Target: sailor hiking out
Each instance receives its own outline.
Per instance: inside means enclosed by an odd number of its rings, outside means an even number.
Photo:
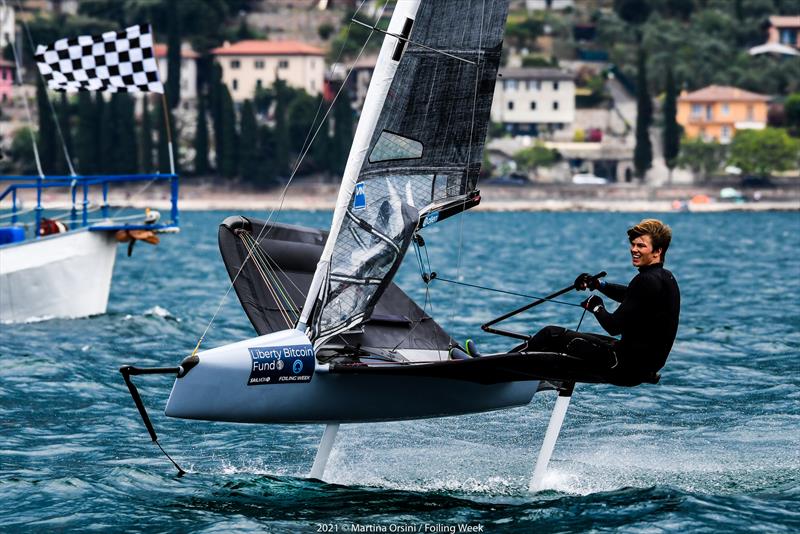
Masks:
[[[597,290],[607,297],[620,303],[615,312],[608,312],[601,296],[593,295],[582,302],[581,306],[593,314],[608,334],[619,338],[596,334],[578,332],[557,326],[548,326],[539,331],[528,343],[528,350],[561,353],[581,359],[608,377],[610,382],[620,385],[636,385],[651,377],[664,366],[676,336],[679,319],[680,299],[678,284],[670,271],[663,268],[666,253],[671,240],[671,228],[657,219],[645,219],[628,230],[632,264],[640,270],[628,286],[610,283],[584,273],[578,276],[574,283],[575,291]]]

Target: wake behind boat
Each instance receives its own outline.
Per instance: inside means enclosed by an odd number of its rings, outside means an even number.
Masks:
[[[233,285],[259,337],[191,354],[178,367],[146,369],[124,366],[121,371],[154,443],[158,439],[131,377],[140,374],[177,374],[166,408],[167,416],[204,420],[261,423],[323,423],[327,425],[310,476],[321,479],[339,424],[450,416],[526,405],[537,391],[556,390],[559,396],[531,486],[537,488],[554,446],[575,382],[636,384],[659,380],[656,374],[631,379],[611,376],[581,360],[561,354],[531,351],[526,344],[532,335],[497,330],[496,323],[574,289],[572,285],[485,324],[483,329],[516,339],[506,353],[481,355],[473,343],[462,346],[391,281],[410,247],[422,258],[425,245],[424,229],[465,211],[481,202],[477,187],[508,8],[508,1],[413,0],[397,3],[385,37],[354,138],[329,232],[238,217],[228,218],[220,228],[220,248]],[[437,275],[429,269],[422,273],[423,283],[431,283]]]

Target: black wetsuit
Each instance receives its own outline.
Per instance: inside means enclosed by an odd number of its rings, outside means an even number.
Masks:
[[[595,334],[581,333],[554,326],[545,327],[528,342],[528,350],[561,352],[583,359],[600,369],[610,370],[612,375],[624,382],[640,382],[663,367],[671,349],[677,332],[680,307],[680,292],[674,276],[659,263],[640,268],[628,286],[606,283],[600,290],[604,295],[622,304],[612,314],[603,308],[594,313],[601,326],[612,336],[621,335],[620,339]]]

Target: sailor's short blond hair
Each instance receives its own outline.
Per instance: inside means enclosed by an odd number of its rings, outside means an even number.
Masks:
[[[664,261],[666,253],[671,241],[672,233],[671,228],[660,220],[654,219],[644,219],[636,225],[627,230],[627,234],[630,242],[643,235],[649,235],[651,240],[654,251],[661,248],[661,259]]]

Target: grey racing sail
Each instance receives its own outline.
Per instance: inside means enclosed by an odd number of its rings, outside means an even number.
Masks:
[[[344,174],[330,233],[312,282],[298,326],[308,328],[315,345],[368,319],[378,299],[398,269],[416,231],[420,227],[478,203],[474,199],[497,73],[509,0],[400,0],[396,5],[371,82]]]

